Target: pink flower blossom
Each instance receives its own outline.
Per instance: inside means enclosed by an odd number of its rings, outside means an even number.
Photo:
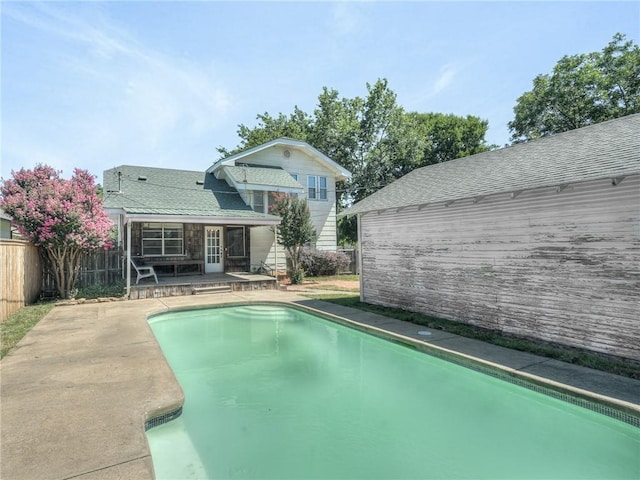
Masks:
[[[0,207],[13,218],[20,232],[35,245],[47,248],[69,248],[89,252],[101,248],[109,249],[112,245],[109,236],[113,226],[105,211],[95,183],[95,177],[85,170],[75,168],[74,175],[68,180],[62,179],[59,172],[47,165],[38,165],[32,170],[22,169],[13,173],[13,178],[2,182],[0,189]]]

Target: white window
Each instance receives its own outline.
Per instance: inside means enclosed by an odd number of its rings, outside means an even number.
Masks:
[[[142,230],[142,254],[145,256],[158,256],[183,255],[183,224],[175,223],[144,223]]]
[[[290,174],[294,180],[298,181],[298,175],[297,173],[294,173]],[[293,198],[298,198],[298,193],[290,193],[289,195]]]
[[[307,194],[309,199],[314,199],[327,200],[327,177],[321,176],[315,176],[311,175],[307,177]]]
[[[327,177],[321,177],[323,176],[319,177],[319,198],[322,200],[327,200]]]
[[[252,206],[254,211],[257,212],[261,213],[265,213],[264,194],[264,192],[260,191],[253,191],[253,195],[252,196],[253,204]]]
[[[316,199],[317,187],[317,177],[315,176],[308,176],[307,179],[307,195],[308,199]]]

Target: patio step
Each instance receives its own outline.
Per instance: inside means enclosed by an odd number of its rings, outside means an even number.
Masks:
[[[192,294],[197,295],[207,294],[222,293],[231,293],[232,291],[231,287],[227,285],[222,285],[220,286],[194,287],[192,290]]]

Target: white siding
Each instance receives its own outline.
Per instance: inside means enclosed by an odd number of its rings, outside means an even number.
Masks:
[[[337,247],[336,212],[335,205],[335,201],[320,201],[316,202],[310,199],[309,204],[311,217],[315,227],[317,236],[315,245],[318,250],[323,250],[336,252]]]
[[[291,174],[297,174],[299,183],[307,189],[307,179],[308,175],[323,176],[327,178],[327,200],[308,200],[311,217],[317,234],[316,247],[321,250],[337,251],[336,210],[336,186],[334,172],[328,169],[309,155],[299,150],[282,146],[275,146],[259,152],[243,160],[251,164],[280,167]],[[284,153],[285,149],[291,153],[287,158]],[[306,198],[306,193],[299,197]]]
[[[640,360],[640,176],[628,177],[618,186],[612,186],[611,179],[571,185],[559,193],[553,188],[525,191],[515,198],[505,195],[489,196],[475,204],[470,200],[456,202],[447,207],[442,204],[365,214],[361,217],[362,269],[362,295],[365,302],[411,310],[509,333]]]
[[[273,227],[262,226],[251,228],[251,257],[250,261],[251,265],[251,270],[254,271],[260,267],[262,262],[266,263],[269,267],[274,268],[276,265],[276,253]],[[282,245],[278,245],[277,254],[277,267],[279,271],[286,271],[285,249]]]

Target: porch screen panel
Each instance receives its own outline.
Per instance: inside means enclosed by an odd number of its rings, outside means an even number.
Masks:
[[[227,232],[227,243],[228,253],[229,257],[242,257],[246,256],[245,249],[245,231],[244,227],[228,227]]]
[[[142,231],[142,245],[143,255],[148,256],[158,256],[179,255],[183,255],[183,225],[174,223],[144,223]]]

